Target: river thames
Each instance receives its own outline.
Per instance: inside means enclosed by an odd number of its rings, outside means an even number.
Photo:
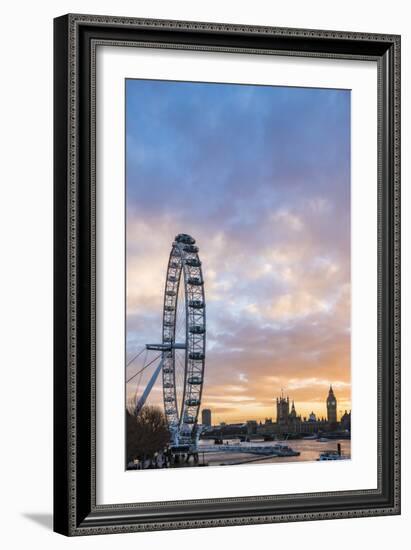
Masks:
[[[322,452],[327,451],[337,451],[339,442],[341,446],[341,454],[348,458],[351,458],[351,441],[346,439],[343,440],[337,439],[322,441],[316,439],[314,440],[296,439],[298,440],[278,441],[252,441],[252,443],[241,443],[242,447],[246,448],[247,445],[268,447],[276,445],[280,443],[287,445],[292,449],[300,453],[300,456],[285,456],[281,457],[257,455],[245,452],[227,452],[218,450],[219,445],[215,445],[213,440],[200,440],[199,445],[199,465],[206,465],[211,466],[241,464],[257,464],[293,462],[316,461]],[[200,448],[215,446],[216,452],[202,452]],[[228,440],[229,445],[237,446],[240,445],[240,440]],[[191,463],[189,464],[181,464],[181,466],[195,465]]]

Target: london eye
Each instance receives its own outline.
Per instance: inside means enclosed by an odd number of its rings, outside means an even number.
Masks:
[[[134,413],[139,414],[161,370],[164,411],[169,429],[172,446],[195,444],[198,433],[197,426],[204,381],[206,331],[206,309],[202,266],[199,256],[199,250],[194,238],[186,234],[178,234],[175,238],[170,251],[165,281],[162,317],[162,343],[146,344],[145,349],[149,351],[159,351],[158,363],[141,397],[136,402]],[[142,370],[154,362],[150,361]]]

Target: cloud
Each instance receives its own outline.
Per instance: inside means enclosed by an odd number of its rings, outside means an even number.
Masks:
[[[350,398],[350,224],[349,91],[135,81],[127,82],[127,356],[131,356],[142,344],[160,339],[164,280],[170,246],[175,234],[182,232],[191,233],[197,240],[203,265],[207,306],[207,349],[206,380],[203,396],[203,404],[221,403],[222,399],[211,400],[212,395],[239,397],[241,387],[246,387],[247,415],[254,403],[255,415],[273,415],[273,396],[288,386],[302,402],[324,406],[324,390],[331,381],[347,404]],[[230,400],[220,418],[243,418],[245,401]]]

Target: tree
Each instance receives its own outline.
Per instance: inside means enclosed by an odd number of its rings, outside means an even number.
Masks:
[[[127,431],[127,463],[136,459],[144,460],[146,458],[153,458],[155,453],[163,450],[169,442],[169,433],[165,416],[159,407],[148,406],[144,406],[140,411],[137,416],[128,410],[126,410]]]

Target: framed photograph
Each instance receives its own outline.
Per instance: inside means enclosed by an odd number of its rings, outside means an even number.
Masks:
[[[54,530],[66,536],[400,514],[400,36],[67,14],[54,20],[55,210]]]

